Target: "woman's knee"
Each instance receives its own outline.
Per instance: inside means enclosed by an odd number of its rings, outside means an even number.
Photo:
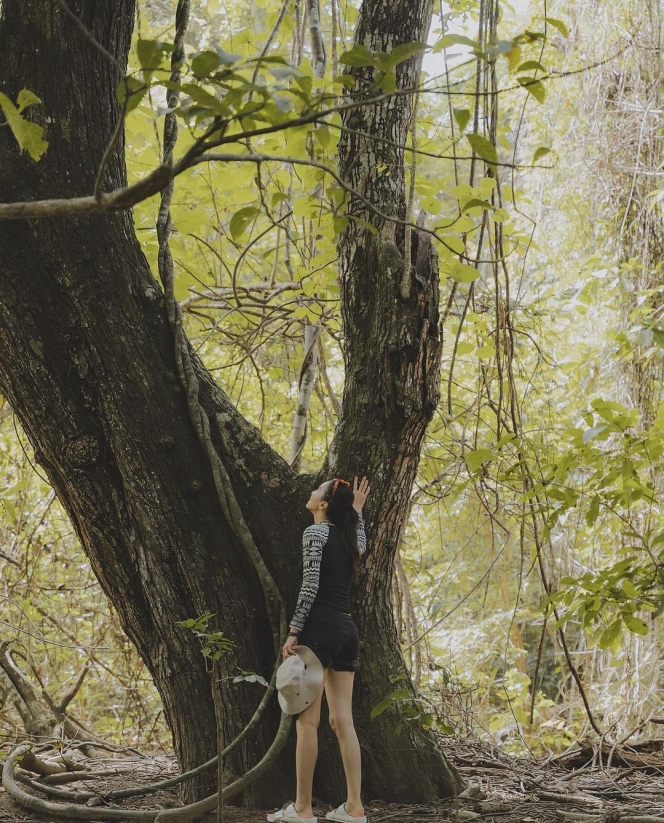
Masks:
[[[330,726],[337,736],[342,735],[350,730],[354,729],[352,715],[336,715],[330,714],[329,719]]]
[[[298,732],[312,729],[316,730],[318,728],[320,720],[320,712],[304,712],[299,715],[296,722],[296,728]]]

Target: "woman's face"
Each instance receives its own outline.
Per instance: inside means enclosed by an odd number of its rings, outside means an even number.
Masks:
[[[318,488],[313,490],[306,505],[307,510],[312,511],[325,510],[329,503],[323,499],[328,487],[332,481],[324,481]]]

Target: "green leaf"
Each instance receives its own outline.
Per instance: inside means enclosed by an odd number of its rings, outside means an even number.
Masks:
[[[613,648],[615,644],[622,632],[622,621],[619,617],[611,623],[607,629],[605,629],[601,636],[598,644],[601,649]]]
[[[495,210],[495,207],[490,203],[484,200],[476,198],[472,198],[465,203],[462,209],[462,213],[473,207],[479,207],[486,210]]]
[[[472,282],[478,278],[480,273],[476,268],[457,261],[451,262],[449,261],[443,265],[444,272],[457,282],[468,283]]]
[[[434,45],[432,51],[437,53],[454,45],[464,45],[469,46],[474,49],[477,48],[477,43],[465,36],[456,34],[446,34],[439,39]]]
[[[254,206],[249,206],[241,209],[234,214],[230,221],[229,229],[232,237],[236,240],[243,234],[249,224],[259,213],[259,209]]]
[[[468,109],[454,108],[453,111],[454,117],[462,132],[468,123],[471,117],[471,113]]]
[[[517,80],[529,93],[533,95],[538,102],[543,103],[546,95],[546,90],[544,86],[540,81],[530,77],[518,77]]]
[[[664,400],[659,405],[655,419],[653,424],[653,428],[664,430]]]
[[[631,599],[638,599],[638,592],[632,581],[628,579],[623,579],[621,586],[622,591],[625,595],[627,597]]]
[[[639,618],[633,615],[627,614],[623,614],[623,620],[628,629],[633,632],[642,635],[648,634],[649,630],[647,624]]]
[[[450,250],[457,254],[465,254],[465,245],[462,239],[458,237],[452,236],[445,236],[445,243]]]
[[[469,469],[473,472],[478,470],[484,462],[489,462],[497,458],[494,452],[485,448],[480,448],[466,454],[465,459]]]
[[[388,71],[383,74],[383,76],[377,81],[377,85],[384,91],[388,93],[396,91],[397,87],[396,76],[393,71]]]
[[[215,97],[215,95],[207,91],[199,85],[192,83],[187,83],[182,85],[182,91],[186,94],[201,107],[216,114],[224,115],[228,115],[230,111],[229,107],[222,101]]]
[[[520,60],[521,60],[521,50],[519,46],[515,44],[512,48],[506,55],[508,63],[509,70],[513,72],[516,70]]]
[[[339,58],[339,62],[352,67],[365,67],[375,65],[375,58],[371,51],[361,44],[357,43],[348,51],[343,53]]]
[[[278,203],[283,202],[289,200],[289,195],[283,192],[277,191],[272,194],[271,199],[271,203],[272,207],[276,206]]]
[[[537,160],[551,152],[550,148],[542,146],[538,148],[535,152],[533,156],[533,163],[537,162]]]
[[[137,44],[137,54],[141,68],[145,71],[153,71],[159,68],[165,54],[172,51],[173,47],[172,44],[167,43],[157,40],[150,40],[139,38]]]
[[[474,152],[482,159],[491,164],[495,164],[497,161],[497,153],[495,145],[481,135],[474,133],[466,135],[466,136]]]
[[[362,218],[357,217],[353,215],[349,215],[349,219],[353,220],[357,224],[361,225],[373,235],[376,236],[379,234],[379,230],[372,224]],[[342,221],[347,218],[335,218],[335,230],[336,228],[336,220],[338,219]]]
[[[557,29],[562,33],[564,37],[568,37],[569,35],[568,29],[566,24],[562,21],[558,19],[550,17],[544,17],[545,21]]]
[[[215,50],[222,65],[229,65],[238,62],[242,59],[242,54],[228,52],[219,46]],[[265,56],[259,61],[262,63],[285,63],[285,60],[276,54],[275,56]]]
[[[387,56],[388,60],[387,65],[387,69],[392,68],[408,59],[414,55],[427,50],[427,43],[415,41],[396,46]]]
[[[389,697],[383,700],[375,706],[371,711],[370,715],[370,719],[373,720],[389,708],[393,703],[392,699]]]
[[[350,75],[341,75],[333,78],[333,83],[342,85],[346,87],[351,87],[355,85],[356,79]]]
[[[119,103],[126,108],[126,114],[138,107],[146,94],[149,88],[148,84],[143,82],[137,77],[127,76],[120,83],[117,90],[117,98]]]
[[[44,131],[42,127],[25,119],[7,96],[0,92],[0,107],[9,126],[22,151],[26,149],[34,161],[38,161],[48,146],[48,142],[43,139]],[[32,103],[24,103],[24,107]],[[30,91],[25,94],[30,95]]]
[[[218,53],[210,50],[206,50],[197,54],[193,59],[191,63],[191,68],[194,75],[198,79],[202,79],[210,76],[221,64],[221,59]]]
[[[456,352],[457,356],[462,356],[471,352],[475,349],[475,344],[471,342],[467,341],[463,341],[458,344]]]
[[[32,92],[26,89],[22,89],[19,93],[17,99],[17,107],[19,114],[28,106],[41,103],[41,100]]]
[[[495,178],[486,176],[482,179],[476,188],[480,199],[487,200],[490,195],[497,186],[497,181]]]
[[[517,71],[539,70],[546,73],[546,69],[542,65],[541,63],[535,60],[528,60],[518,66]]]
[[[560,628],[574,615],[574,611],[570,610],[561,618],[554,623],[551,627],[552,631],[556,631]]]
[[[345,216],[336,216],[336,214],[333,218],[333,224],[335,235],[338,236],[342,234],[347,228],[350,222],[349,217]]]
[[[586,521],[588,525],[592,526],[596,521],[599,515],[600,507],[600,503],[599,498],[595,497],[591,501],[590,505],[586,514]]]
[[[591,440],[599,436],[608,428],[605,424],[600,426],[594,427],[588,429],[584,431],[583,436],[583,444],[587,443]]]
[[[182,621],[176,621],[176,624],[185,628],[192,628],[196,626],[196,619],[190,618]]]

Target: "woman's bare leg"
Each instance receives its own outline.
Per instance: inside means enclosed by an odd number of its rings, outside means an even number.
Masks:
[[[361,799],[361,752],[352,717],[352,697],[354,672],[337,671],[329,668],[325,682],[325,691],[328,704],[330,725],[338,738],[347,784],[346,812],[350,815],[356,817],[364,816],[364,809]]]
[[[317,733],[320,717],[323,688],[314,702],[298,715],[296,723],[297,738],[296,753],[296,769],[297,791],[295,806],[295,810],[300,817],[308,818],[313,817],[312,804],[312,794],[313,776],[318,753],[318,738]]]

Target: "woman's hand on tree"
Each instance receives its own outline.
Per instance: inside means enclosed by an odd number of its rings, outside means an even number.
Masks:
[[[358,484],[358,477],[355,475],[353,486],[353,490],[354,498],[353,507],[356,511],[361,512],[364,504],[370,491],[370,486],[365,475]]]
[[[289,636],[283,646],[283,657],[284,659],[289,656],[295,654],[295,647],[298,642],[298,637]]]

